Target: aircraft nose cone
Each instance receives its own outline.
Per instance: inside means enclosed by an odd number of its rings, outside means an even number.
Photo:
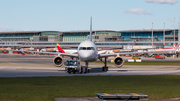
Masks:
[[[92,58],[93,56],[93,52],[89,52],[85,51],[83,52],[82,50],[79,54],[79,55],[81,59],[86,61],[87,60]]]
[[[81,52],[80,54],[81,58],[86,58],[90,57],[91,54],[90,54],[86,52]]]

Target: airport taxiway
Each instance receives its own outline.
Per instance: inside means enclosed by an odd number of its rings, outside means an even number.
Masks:
[[[64,66],[58,68],[53,65],[52,60],[54,56],[31,56],[11,55],[0,55],[0,77],[38,77],[57,76],[95,76],[99,75],[103,76],[108,75],[106,76],[117,75],[176,75],[174,74],[179,75],[180,73],[180,66],[140,66],[124,65],[123,67],[119,68],[117,68],[113,65],[108,65],[109,69],[109,71],[105,72],[103,72],[101,66],[102,68],[103,64],[93,63],[89,63],[90,71],[90,73],[84,74],[77,74],[79,73],[73,74],[69,74],[65,71]],[[175,60],[177,61],[180,60],[179,58]]]

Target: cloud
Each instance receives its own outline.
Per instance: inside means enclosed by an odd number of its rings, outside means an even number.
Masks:
[[[132,14],[130,13],[135,14],[141,14],[148,15],[152,15],[152,14],[142,9],[136,8],[131,8],[133,9],[128,9],[124,12],[127,14]]]
[[[5,27],[0,27],[0,31],[12,31],[14,29]]]
[[[145,2],[150,3],[155,3],[168,4],[174,4],[178,2],[178,0],[144,0]]]

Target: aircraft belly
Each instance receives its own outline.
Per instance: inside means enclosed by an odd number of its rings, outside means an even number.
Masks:
[[[88,62],[92,62],[96,61],[96,58],[92,58],[90,59],[83,59],[80,61]]]

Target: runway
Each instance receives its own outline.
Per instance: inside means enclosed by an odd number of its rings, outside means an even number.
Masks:
[[[101,68],[91,68],[90,73],[84,74],[77,74],[79,73],[73,74],[69,74],[63,69],[65,68],[51,68],[45,67],[47,68],[41,67],[28,67],[20,66],[16,67],[12,66],[13,67],[7,66],[0,66],[0,77],[39,77],[56,76],[95,76],[99,75],[104,76],[123,75],[167,75],[180,74],[180,70],[179,66],[167,67],[169,66],[159,66],[155,68],[152,68],[152,66],[145,67],[151,69],[145,69],[142,65],[141,67],[131,66],[125,66],[122,68],[110,68],[109,71],[105,72],[102,72]]]
[[[66,66],[63,66],[60,68],[55,67],[52,62],[52,60],[54,56],[30,56],[12,55],[13,56],[7,55],[0,55],[0,77],[39,77],[58,76],[95,76],[99,75],[104,76],[125,75],[179,75],[180,73],[180,66],[139,66],[125,65],[121,68],[117,68],[113,65],[108,65],[109,69],[109,71],[105,72],[103,72],[101,66],[102,68],[103,64],[94,63],[90,63],[89,65],[90,69],[90,73],[84,74],[77,74],[79,73],[73,74],[69,74],[65,71],[64,67]]]

